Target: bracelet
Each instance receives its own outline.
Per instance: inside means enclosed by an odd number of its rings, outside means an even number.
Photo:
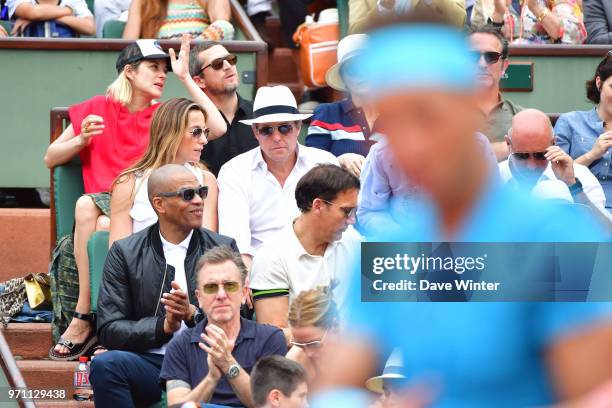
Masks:
[[[538,23],[541,23],[546,17],[549,13],[549,9],[547,8],[545,8],[545,9],[537,18]]]
[[[504,22],[502,19],[502,22],[497,22],[493,21],[490,17],[487,20],[487,24],[488,24],[496,28],[501,28],[504,26]]]

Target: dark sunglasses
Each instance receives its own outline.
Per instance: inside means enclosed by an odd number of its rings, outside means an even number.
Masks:
[[[485,52],[476,52],[476,54],[480,57],[484,57],[484,60],[487,65],[492,65],[496,63],[502,58],[503,54],[498,52],[492,51],[487,51]]]
[[[217,294],[221,285],[226,293],[234,293],[238,291],[240,287],[239,282],[233,281],[224,281],[221,283],[207,283],[202,286],[203,292],[206,294]]]
[[[178,196],[182,198],[186,202],[192,201],[196,194],[200,196],[203,200],[207,197],[208,193],[208,186],[201,186],[197,188],[184,188],[178,191],[172,192],[168,192],[158,193],[157,195],[161,197],[174,197]]]
[[[281,124],[283,125],[273,126],[265,126],[257,128],[257,130],[258,134],[264,137],[272,136],[271,135],[275,132],[273,131],[278,130],[282,135],[286,135],[290,133],[294,130],[294,126],[290,124]]]
[[[223,68],[225,60],[226,61],[232,66],[236,65],[237,61],[237,56],[233,54],[229,54],[225,56],[215,59],[209,64],[203,67],[198,73],[198,75],[206,69],[206,68],[211,67],[215,70],[217,71]]]
[[[546,152],[535,152],[531,153],[525,152],[521,152],[519,153],[512,153],[512,154],[516,159],[521,160],[526,160],[531,156],[534,160],[538,160],[541,161],[546,160]]]
[[[337,207],[341,209],[341,210],[344,214],[346,218],[350,218],[355,216],[357,208],[355,207],[347,207],[339,206],[338,204],[322,199],[321,200],[325,202],[327,202],[326,203]]]
[[[192,130],[189,131],[189,133],[191,133],[194,138],[199,139],[202,135],[203,134],[206,140],[207,139],[208,140],[210,133],[210,129],[208,128],[202,129],[204,128],[197,127]]]

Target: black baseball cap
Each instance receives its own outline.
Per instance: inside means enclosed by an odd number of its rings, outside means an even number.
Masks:
[[[171,63],[169,55],[165,53],[157,41],[150,39],[145,39],[141,40],[138,40],[123,49],[117,59],[116,66],[118,73],[122,72],[125,65],[132,64],[142,60],[161,59],[165,59],[167,62],[168,71],[172,71]]]

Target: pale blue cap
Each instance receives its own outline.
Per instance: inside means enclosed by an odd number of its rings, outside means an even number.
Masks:
[[[368,84],[373,97],[415,89],[467,92],[473,92],[476,86],[476,77],[478,70],[478,55],[471,50],[466,36],[454,27],[432,24],[405,24],[385,27],[371,32],[364,52],[358,57],[356,71]]]

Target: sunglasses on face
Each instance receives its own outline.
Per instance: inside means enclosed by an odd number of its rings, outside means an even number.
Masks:
[[[512,153],[513,157],[514,157],[519,160],[526,160],[531,156],[535,160],[543,161],[546,160],[545,154],[547,153],[545,151],[543,152],[535,152],[531,153],[525,152],[516,153]]]
[[[322,199],[321,200],[328,204],[338,207],[344,214],[346,218],[351,218],[355,216],[356,214],[357,207],[347,207],[339,206],[338,204]]]
[[[196,194],[200,196],[204,200],[207,196],[208,192],[208,186],[201,186],[197,188],[184,188],[178,191],[172,192],[167,192],[159,193],[158,196],[163,197],[173,197],[180,196],[184,201],[189,202],[194,198]]]
[[[479,57],[484,57],[484,60],[487,65],[492,65],[496,63],[501,59],[503,54],[498,52],[492,51],[487,51],[485,52],[476,52],[476,53]]]
[[[203,128],[197,127],[193,129],[189,131],[188,131],[194,138],[199,139],[204,134],[204,138],[208,140],[209,135],[210,133],[210,129],[208,128]]]
[[[223,287],[224,291],[228,293],[233,293],[237,292],[240,288],[239,282],[233,281],[224,281],[221,283],[207,283],[202,286],[203,292],[206,294],[217,294],[220,287]]]
[[[283,135],[286,135],[290,133],[294,130],[294,126],[290,124],[281,124],[283,125],[273,126],[267,126],[259,127],[257,128],[257,132],[260,136],[265,137],[271,136],[274,132],[276,130]]]
[[[326,330],[320,340],[317,340],[303,343],[292,341],[294,340],[291,341],[292,345],[297,347],[301,349],[318,349],[322,347],[328,330]]]
[[[236,65],[237,61],[237,56],[233,54],[229,54],[225,56],[215,59],[210,63],[202,68],[199,72],[198,75],[206,69],[207,68],[212,66],[213,70],[217,71],[223,68],[225,60],[226,61],[232,66]]]

